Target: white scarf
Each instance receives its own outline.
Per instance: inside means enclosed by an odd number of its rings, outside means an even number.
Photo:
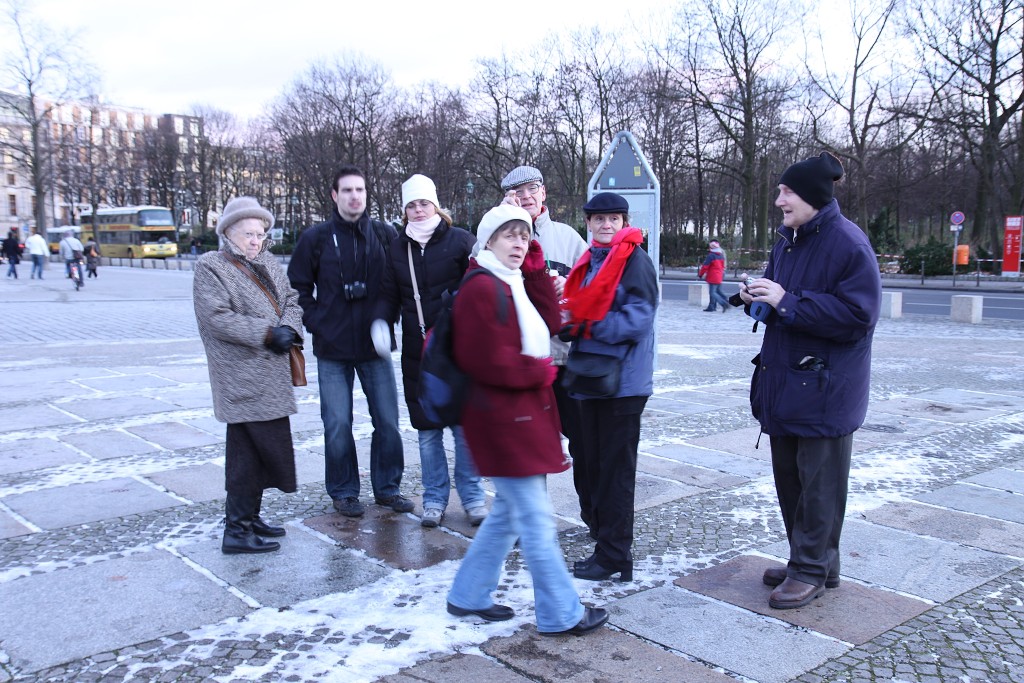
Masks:
[[[407,235],[421,245],[425,246],[441,223],[441,218],[436,215],[421,221],[407,221],[406,230]]]
[[[550,333],[544,321],[528,297],[520,269],[510,269],[501,264],[492,251],[484,249],[476,257],[477,263],[510,286],[521,334],[522,354],[538,358],[546,358],[551,356],[550,341]]]

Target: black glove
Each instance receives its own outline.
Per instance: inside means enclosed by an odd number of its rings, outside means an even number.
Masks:
[[[295,333],[293,329],[287,326],[278,326],[269,329],[265,341],[266,346],[273,352],[277,354],[283,354],[288,352],[295,340]]]
[[[560,340],[564,342],[571,342],[579,337],[584,336],[589,321],[585,321],[577,325],[571,324],[563,326],[557,335]]]

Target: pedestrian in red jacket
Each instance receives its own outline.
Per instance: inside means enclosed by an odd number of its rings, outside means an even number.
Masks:
[[[704,309],[705,312],[714,312],[717,305],[721,305],[723,314],[731,308],[727,298],[720,292],[726,267],[726,257],[717,240],[710,240],[709,245],[709,253],[698,271],[698,277],[705,279],[709,286],[710,302],[708,308]]]

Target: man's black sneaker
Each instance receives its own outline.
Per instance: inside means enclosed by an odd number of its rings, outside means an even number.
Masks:
[[[342,499],[333,501],[333,507],[341,514],[348,517],[360,517],[364,515],[365,511],[364,505],[355,497],[346,497]]]
[[[380,506],[389,507],[396,513],[405,513],[413,511],[415,506],[413,502],[399,494],[386,498],[376,498],[375,503]]]

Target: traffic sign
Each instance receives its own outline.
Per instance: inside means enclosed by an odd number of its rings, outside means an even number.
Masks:
[[[950,219],[951,224],[958,226],[964,223],[965,219],[965,214],[960,211],[956,211],[951,214]]]

